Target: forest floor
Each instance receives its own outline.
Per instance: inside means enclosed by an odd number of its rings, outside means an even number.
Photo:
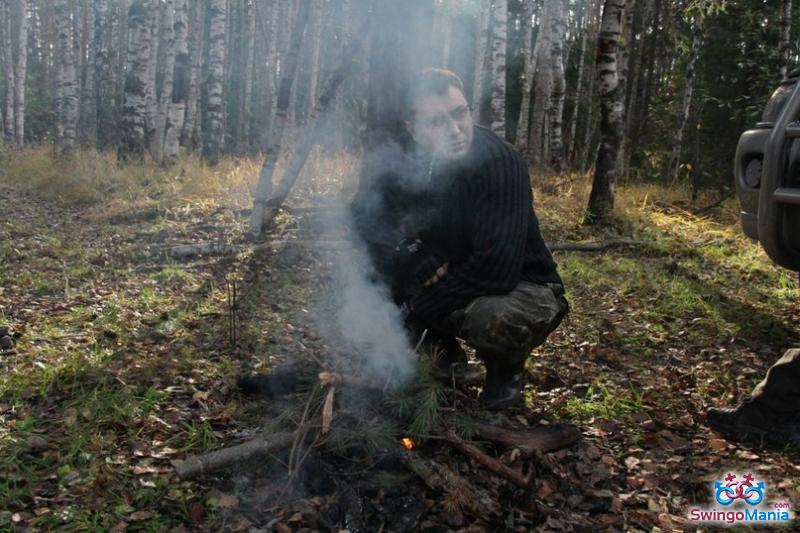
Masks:
[[[312,210],[282,212],[270,234],[272,244],[221,257],[170,258],[169,247],[192,242],[239,242],[246,227],[246,197],[186,193],[177,189],[113,195],[86,205],[51,199],[0,164],[0,325],[13,328],[17,347],[0,355],[0,484],[0,530],[282,531],[345,528],[333,510],[345,507],[309,480],[287,492],[277,460],[245,465],[236,472],[187,481],[177,478],[171,461],[250,438],[286,406],[242,395],[236,388],[236,377],[266,371],[283,362],[324,358],[327,347],[315,327],[313,305],[329,281],[326,259],[306,244],[321,232]],[[416,527],[423,530],[465,529],[669,531],[687,528],[688,509],[714,501],[711,486],[729,472],[750,472],[767,485],[769,501],[800,506],[800,450],[759,449],[723,439],[704,426],[704,413],[709,406],[732,405],[754,386],[783,351],[800,340],[797,276],[777,268],[739,230],[734,199],[695,216],[680,190],[621,185],[614,227],[588,227],[579,223],[588,188],[581,180],[561,182],[552,193],[537,193],[536,205],[548,243],[628,238],[642,244],[596,252],[555,252],[573,311],[530,360],[525,409],[513,415],[520,424],[567,419],[580,426],[584,438],[577,446],[542,457],[529,491],[518,491],[484,473],[473,478],[476,486],[505,496],[498,516],[481,516],[442,507],[441,500],[413,479],[386,479],[387,489],[355,491],[384,512],[385,524],[365,523],[366,531],[392,530],[391,499],[413,488],[424,505],[415,514]],[[416,453],[434,456],[466,475],[481,468],[432,440],[421,443]],[[235,336],[231,334],[231,287],[237,287]]]

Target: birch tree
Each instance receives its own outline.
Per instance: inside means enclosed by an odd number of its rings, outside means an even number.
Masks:
[[[206,84],[207,101],[206,106],[206,124],[203,142],[203,156],[207,163],[213,166],[218,163],[224,142],[223,111],[223,87],[225,48],[226,6],[226,0],[211,0],[208,6],[208,39],[209,45],[208,74]]]
[[[189,90],[189,81],[190,73],[189,54],[187,41],[188,29],[188,0],[176,0],[175,5],[174,30],[174,73],[172,77],[171,90],[167,104],[167,113],[165,126],[163,164],[168,165],[174,164],[178,155],[180,135],[183,129]]]
[[[146,122],[151,40],[150,19],[145,0],[134,0],[129,9],[128,16],[128,31],[124,102],[122,112],[121,130],[122,136],[118,150],[118,156],[122,161],[130,158],[141,159],[144,154],[146,138]]]
[[[78,108],[79,100],[76,71],[75,67],[72,30],[68,0],[54,0],[54,7],[57,29],[59,50],[58,79],[57,83],[60,96],[60,110],[58,124],[59,128],[59,145],[62,153],[67,153],[75,149],[78,117]]]
[[[672,150],[669,167],[670,176],[675,184],[678,179],[681,165],[680,160],[684,134],[690,115],[694,90],[695,70],[696,63],[701,51],[703,36],[704,14],[699,12],[694,15],[692,26],[692,46],[685,70],[685,81],[681,108],[678,118],[678,125],[674,134]]]
[[[596,161],[592,188],[586,214],[585,221],[589,223],[599,222],[607,220],[613,210],[615,185],[617,176],[617,157],[623,129],[623,93],[619,84],[617,58],[617,51],[626,4],[626,0],[605,0],[597,46],[596,72],[598,93],[601,111],[601,122],[600,127],[601,141]]]
[[[186,114],[180,143],[193,150],[199,147],[201,138],[199,114],[200,94],[200,81],[202,69],[203,47],[205,32],[205,2],[192,2],[192,22],[193,30],[190,36],[189,50],[190,60],[189,83]]]
[[[491,50],[491,70],[492,76],[491,109],[492,114],[491,123],[491,130],[501,137],[505,139],[506,115],[506,57],[507,35],[507,0],[495,0],[493,6]]]
[[[175,64],[175,41],[174,0],[162,0],[163,16],[161,22],[163,29],[161,37],[163,43],[160,47],[158,64],[162,66],[161,85],[157,100],[156,114],[154,118],[153,135],[151,139],[151,153],[155,162],[159,164],[164,163],[164,148],[167,117],[173,96],[173,80]]]
[[[21,149],[24,144],[25,108],[25,88],[27,69],[27,52],[28,30],[27,4],[26,0],[18,0],[17,4],[19,16],[18,31],[18,49],[16,65],[14,76],[14,84],[15,88],[14,93],[15,134],[16,146]]]
[[[556,171],[562,171],[564,164],[563,134],[562,128],[566,83],[563,56],[563,51],[566,34],[566,28],[564,18],[564,4],[562,0],[556,0],[552,2],[551,35],[552,44],[551,49],[552,86],[550,98],[549,115],[550,167]]]
[[[111,62],[112,30],[112,22],[109,12],[109,0],[95,0],[93,4],[94,16],[94,40],[93,44],[94,54],[94,88],[96,144],[99,149],[103,149],[111,143],[114,136],[114,106],[113,67]]]
[[[3,34],[3,56],[5,87],[5,108],[3,124],[3,135],[6,142],[13,143],[15,139],[14,129],[15,125],[14,114],[14,99],[15,93],[14,66],[12,54],[13,45],[12,42],[12,14],[10,2],[3,2],[0,6],[2,10]]]
[[[538,40],[536,50],[536,65],[534,81],[534,99],[530,125],[529,155],[532,165],[536,168],[541,168],[545,162],[543,158],[545,145],[546,119],[551,101],[552,87],[552,33],[551,14],[554,2],[560,2],[564,0],[545,1],[546,6],[543,18],[540,24]]]
[[[516,144],[519,149],[525,153],[529,152],[528,151],[530,108],[532,80],[535,66],[535,56],[533,42],[533,29],[532,25],[533,9],[533,4],[531,0],[526,0],[523,4],[522,25],[524,33],[523,45],[524,69],[523,75],[522,96],[519,119],[517,125]],[[546,10],[549,3],[545,3],[542,9]]]

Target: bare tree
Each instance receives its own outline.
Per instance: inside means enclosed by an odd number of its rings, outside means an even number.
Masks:
[[[552,1],[551,32],[551,48],[552,88],[550,97],[549,116],[550,164],[551,168],[557,171],[562,171],[564,164],[564,155],[562,126],[566,83],[563,56],[563,51],[566,34],[566,27],[564,19],[564,4],[562,0]]]
[[[168,97],[164,139],[163,164],[168,165],[174,164],[178,156],[179,140],[183,127],[189,90],[190,64],[187,41],[188,27],[188,0],[175,0],[174,31],[174,51],[173,56],[174,70],[171,86],[171,93]]]
[[[275,171],[286,124],[292,89],[296,75],[298,60],[303,33],[309,17],[309,2],[302,2],[299,6],[295,19],[289,48],[281,74],[280,86],[277,99],[275,125],[271,128],[270,139],[264,162],[259,177],[254,199],[254,204],[249,227],[249,235],[256,238],[261,234],[264,218],[266,203],[272,193],[273,187],[273,175]]]
[[[218,163],[222,147],[224,146],[223,107],[223,85],[225,50],[226,39],[225,34],[227,8],[225,0],[212,0],[208,6],[209,49],[208,72],[206,83],[207,100],[206,105],[206,124],[203,142],[203,157],[212,166]]]
[[[190,35],[189,52],[190,60],[189,86],[188,90],[187,105],[183,130],[181,134],[181,144],[195,150],[200,145],[201,133],[200,129],[201,125],[199,118],[200,92],[200,83],[203,55],[203,47],[205,32],[205,2],[192,2],[192,26],[193,30]]]
[[[505,139],[506,117],[506,58],[507,36],[507,0],[494,0],[493,9],[491,47],[491,67],[492,77],[491,108],[492,114],[491,127],[492,131]]]
[[[129,9],[128,16],[128,29],[125,89],[121,128],[122,137],[118,149],[118,157],[123,160],[131,158],[141,159],[144,153],[145,147],[147,100],[147,88],[149,77],[149,68],[151,43],[150,18],[148,14],[148,4],[143,0],[134,0]]]
[[[68,0],[56,0],[54,4],[59,44],[58,87],[60,95],[59,132],[59,144],[63,154],[74,149],[76,142],[78,115],[78,105],[79,101],[76,70],[74,60],[73,39]]]
[[[703,38],[703,30],[705,14],[696,12],[692,26],[692,46],[685,70],[685,82],[681,110],[678,119],[678,126],[674,134],[672,152],[670,160],[669,171],[673,182],[677,182],[679,176],[681,164],[680,163],[683,140],[686,127],[689,120],[693,97],[695,76],[695,66],[701,50]]]
[[[14,99],[15,93],[14,70],[14,66],[12,54],[13,47],[12,40],[12,14],[10,2],[3,2],[0,6],[2,8],[3,36],[3,57],[5,84],[5,109],[3,125],[3,135],[6,142],[10,143],[14,142],[15,137],[14,130],[15,125],[14,114]]]
[[[587,222],[596,222],[605,221],[613,211],[615,186],[617,175],[617,155],[623,131],[623,93],[619,84],[617,58],[617,49],[622,26],[622,19],[626,5],[626,0],[605,0],[597,47],[596,77],[601,110],[601,142],[596,161],[592,188],[585,218]]]
[[[530,122],[530,108],[532,80],[535,67],[535,56],[533,40],[533,26],[532,22],[533,12],[533,4],[531,0],[525,0],[523,4],[522,25],[524,33],[523,46],[523,54],[525,62],[523,75],[522,98],[519,118],[517,124],[516,145],[524,152],[528,153],[528,145]],[[545,3],[542,10],[546,10],[549,3]]]
[[[157,100],[156,114],[154,118],[153,136],[150,140],[151,152],[154,160],[160,164],[164,163],[164,147],[167,118],[173,95],[173,80],[175,63],[174,0],[163,0],[163,13],[161,23],[163,27],[158,62],[162,70],[160,91]]]
[[[28,25],[27,8],[27,4],[26,0],[18,0],[19,21],[18,28],[18,49],[14,80],[15,89],[14,94],[15,129],[16,143],[17,147],[22,148],[24,144],[25,104],[25,88],[27,69],[27,31]]]
[[[539,35],[536,50],[536,64],[534,82],[534,100],[530,125],[530,131],[529,152],[532,165],[536,168],[541,168],[545,162],[544,155],[546,134],[546,119],[551,101],[552,87],[552,25],[551,21],[554,1],[548,1],[539,28]],[[564,0],[553,0],[558,3]]]

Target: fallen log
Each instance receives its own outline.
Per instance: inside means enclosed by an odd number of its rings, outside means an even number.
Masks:
[[[483,423],[477,423],[475,433],[480,437],[490,441],[519,449],[522,453],[529,457],[536,457],[544,453],[554,451],[568,447],[578,442],[582,435],[578,428],[570,424],[553,424],[527,429],[509,429],[494,425]]]
[[[189,458],[183,461],[174,462],[175,471],[182,480],[193,479],[205,474],[223,469],[252,458],[273,454],[289,447],[294,443],[296,432],[282,432],[258,437],[252,440],[233,446]]]
[[[453,431],[447,431],[445,434],[446,441],[457,449],[495,474],[508,480],[522,488],[528,488],[531,478],[530,474],[526,476],[514,469],[509,467],[498,460],[488,455],[473,445],[468,443],[459,437]]]

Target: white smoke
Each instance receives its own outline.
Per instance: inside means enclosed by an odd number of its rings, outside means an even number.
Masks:
[[[353,248],[327,255],[331,262],[331,294],[334,316],[324,318],[320,329],[336,358],[334,363],[350,368],[360,376],[376,384],[394,386],[401,384],[412,374],[414,366],[413,350],[403,323],[400,309],[395,305],[385,284],[374,279],[372,263],[364,244],[354,232],[348,232],[353,244]],[[326,235],[353,227],[347,207],[340,204],[326,221]]]

